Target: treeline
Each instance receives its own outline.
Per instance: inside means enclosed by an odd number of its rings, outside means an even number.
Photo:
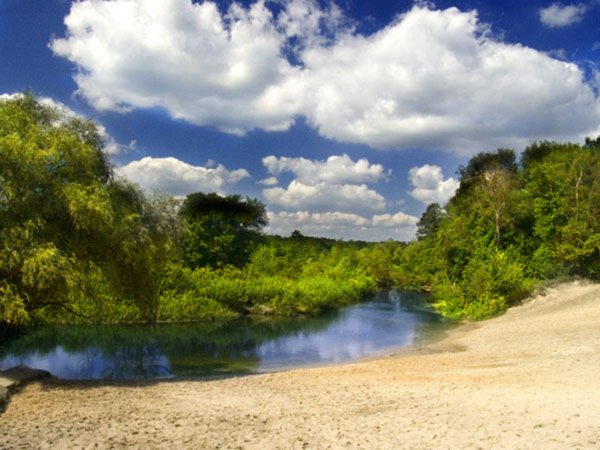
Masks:
[[[525,149],[518,162],[514,150],[502,149],[492,153],[481,153],[473,157],[466,166],[459,169],[460,187],[444,209],[436,204],[429,205],[418,224],[418,239],[407,246],[395,262],[393,284],[406,288],[431,290],[436,309],[445,316],[455,318],[484,319],[504,312],[506,308],[523,298],[538,281],[570,277],[581,277],[600,280],[600,139],[586,139],[585,145],[538,142]]]
[[[43,322],[125,322],[190,321],[231,317],[251,313],[287,315],[320,313],[324,310],[359,300],[376,289],[374,281],[356,261],[353,244],[306,238],[297,233],[290,239],[266,238],[261,231],[267,223],[265,206],[255,199],[199,193],[191,194],[182,203],[170,197],[159,196],[147,197],[135,186],[115,176],[105,154],[101,134],[94,123],[42,104],[32,95],[28,93],[0,101],[0,324],[16,325]]]
[[[101,134],[93,123],[41,103],[29,93],[0,101],[0,325],[18,325],[45,322],[61,323],[174,322],[230,318],[246,314],[314,314],[360,300],[379,289],[392,287],[432,292],[434,307],[446,317],[480,319],[499,314],[526,295],[537,281],[572,276],[600,279],[600,140],[587,140],[584,145],[543,142],[529,146],[518,161],[514,151],[506,149],[475,155],[466,166],[459,169],[461,187],[447,205],[430,204],[418,224],[417,240],[407,244],[392,241],[379,243],[348,242],[306,237],[296,231],[289,237],[266,236],[261,232],[267,221],[265,206],[255,199],[202,193],[191,194],[182,202],[166,196],[145,196],[137,187],[115,176],[104,152]]]

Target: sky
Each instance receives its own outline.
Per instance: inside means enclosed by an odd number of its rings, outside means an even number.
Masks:
[[[456,170],[478,152],[510,147],[519,152],[536,140],[579,142],[600,135],[600,0],[571,3],[511,0],[417,1],[300,0],[228,1],[158,0],[0,0],[0,96],[6,98],[29,89],[49,103],[94,120],[102,131],[115,173],[140,185],[147,193],[160,192],[179,197],[198,191],[255,197],[266,205],[270,222],[266,232],[286,236],[296,229],[307,235],[371,241],[413,239],[419,218],[430,202],[446,203],[458,186]]]

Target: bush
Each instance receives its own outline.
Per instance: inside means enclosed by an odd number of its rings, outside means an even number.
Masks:
[[[440,277],[434,285],[433,292],[436,302],[434,306],[438,312],[450,318],[457,319],[483,320],[502,314],[511,305],[520,300],[530,292],[531,282],[525,278],[523,265],[516,261],[516,256],[509,257],[509,253],[498,249],[491,244],[484,248],[478,248],[474,256],[468,263],[459,280],[453,282],[447,277]]]

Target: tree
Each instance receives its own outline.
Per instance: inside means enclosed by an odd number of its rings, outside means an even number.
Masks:
[[[294,229],[290,236],[292,239],[296,240],[300,240],[304,239],[304,235],[299,231],[300,230]]]
[[[221,196],[215,193],[206,194],[199,192],[188,195],[181,207],[180,213],[183,218],[186,231],[182,244],[182,252],[185,263],[192,268],[208,266],[213,267],[222,267],[229,265],[241,267],[248,262],[251,252],[260,240],[262,227],[266,226],[268,221],[264,204],[257,200],[248,197],[244,200],[238,195]]]
[[[441,221],[444,216],[444,211],[438,203],[432,203],[427,206],[426,211],[422,215],[417,225],[417,238],[422,239],[426,237],[435,233],[438,229],[440,225]]]
[[[499,149],[493,153],[479,153],[472,158],[466,167],[462,166],[459,168],[460,180],[460,186],[449,205],[466,211],[471,210],[475,200],[480,206],[482,216],[491,216],[494,224],[494,241],[496,245],[500,245],[502,234],[502,229],[507,219],[506,214],[515,183],[518,171],[518,167],[514,150],[508,149]]]
[[[112,169],[102,148],[102,138],[95,124],[41,103],[29,92],[7,100],[0,100],[0,322],[12,324],[28,322],[40,311],[61,309],[73,312],[74,298],[83,295],[81,288],[90,271],[102,274],[102,280],[109,285],[115,296],[124,294],[137,305],[147,318],[152,318],[156,300],[150,274],[152,262],[155,231],[147,226],[145,201],[140,192],[131,186],[114,180]]]
[[[588,138],[584,146],[566,143],[545,143],[545,152],[532,163],[523,163],[524,202],[528,203],[533,225],[532,238],[536,243],[534,259],[546,265],[541,274],[555,272],[557,268],[570,273],[595,278],[600,277],[600,153],[595,142]],[[539,143],[524,151],[524,157],[531,155]]]
[[[479,153],[471,158],[466,166],[460,166],[458,170],[460,177],[460,185],[453,199],[456,201],[466,196],[470,190],[474,188],[479,183],[486,173],[495,172],[504,172],[508,174],[516,174],[518,170],[515,151],[511,149],[499,149],[493,153],[484,152]]]

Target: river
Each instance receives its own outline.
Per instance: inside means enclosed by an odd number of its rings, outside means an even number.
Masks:
[[[191,378],[216,375],[255,373],[282,370],[299,367],[336,364],[389,353],[396,348],[416,345],[434,337],[450,326],[428,310],[426,300],[419,294],[392,291],[378,294],[368,301],[343,308],[316,318],[246,318],[224,323],[208,323],[123,326],[48,326],[32,330],[0,347],[0,371],[20,364],[46,370],[59,378],[75,380],[108,379],[146,379]]]

